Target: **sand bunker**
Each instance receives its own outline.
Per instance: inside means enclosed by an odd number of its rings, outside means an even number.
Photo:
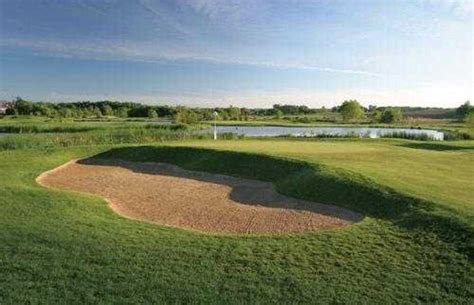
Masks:
[[[271,183],[221,175],[185,170],[171,164],[97,159],[72,161],[38,177],[37,181],[44,186],[91,193],[99,195],[107,200],[113,210],[123,216],[159,224],[213,233],[263,233],[304,232],[339,227],[361,219],[361,215],[345,209],[291,198],[277,193]]]

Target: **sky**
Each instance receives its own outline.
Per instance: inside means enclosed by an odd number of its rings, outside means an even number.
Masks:
[[[473,101],[474,65],[473,60],[474,0],[192,0],[0,0],[0,99],[11,99],[18,96],[28,100],[60,102],[88,100],[116,100],[168,105],[266,107],[278,103],[332,107],[347,99],[356,99],[365,105],[455,107],[467,100]]]

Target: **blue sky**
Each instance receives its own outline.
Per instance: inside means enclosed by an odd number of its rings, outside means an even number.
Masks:
[[[34,100],[57,101],[97,100],[105,99],[151,103],[209,106],[229,104],[250,107],[266,107],[276,103],[305,104],[316,107],[336,105],[349,98],[356,98],[364,104],[453,107],[473,97],[473,0],[467,0],[280,0],[276,1],[266,0],[169,0],[165,1],[135,0],[0,0],[0,98],[9,99],[18,96]]]

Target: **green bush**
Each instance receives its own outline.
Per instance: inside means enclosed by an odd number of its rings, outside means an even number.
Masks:
[[[342,105],[339,107],[339,111],[342,114],[344,121],[348,121],[362,119],[365,115],[365,113],[361,105],[355,100],[347,100],[349,101],[344,101]]]
[[[474,128],[474,109],[471,109],[471,110],[466,117],[466,123],[467,127],[472,128]]]
[[[400,108],[386,108],[383,112],[380,118],[382,123],[396,123],[400,122],[403,118],[403,114]]]

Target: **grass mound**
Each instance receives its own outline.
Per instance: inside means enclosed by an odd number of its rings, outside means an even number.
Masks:
[[[392,189],[378,185],[373,181],[357,174],[334,170],[320,164],[316,164],[284,158],[279,158],[258,154],[185,147],[148,146],[116,148],[100,154],[96,157],[146,162],[164,162],[174,164],[187,169],[219,173],[248,178],[273,182],[280,193],[297,198],[341,206],[375,218],[388,220],[401,227],[420,234],[431,233],[455,245],[462,245],[460,249],[473,260],[474,257],[474,245],[470,244],[470,238],[474,236],[474,230],[456,216],[450,214],[448,209],[434,205],[429,202],[401,194]]]
[[[364,142],[345,142],[311,143],[285,141],[259,142],[234,141],[217,145],[211,142],[180,143],[187,146],[198,145],[210,148],[157,146],[112,148],[96,147],[49,149],[47,154],[38,149],[1,151],[0,176],[0,275],[4,282],[0,287],[0,303],[91,303],[185,303],[254,303],[258,302],[287,303],[407,303],[470,303],[473,297],[473,226],[455,210],[421,195],[408,196],[400,183],[389,187],[366,174],[357,173],[354,169],[367,148],[373,157],[374,151],[416,158],[445,158],[444,154],[461,154],[466,152],[437,152],[400,147],[384,141],[370,147]],[[109,210],[104,201],[92,196],[44,189],[33,183],[36,176],[69,160],[98,154],[101,158],[168,162],[184,168],[274,182],[282,194],[323,203],[329,202],[361,212],[368,216],[362,222],[342,229],[319,233],[266,237],[249,237],[209,236],[122,219]],[[322,161],[326,154],[339,161],[339,168]],[[348,149],[352,154],[351,170],[344,169]],[[254,152],[258,149],[266,150],[266,145],[272,146],[272,155]],[[242,152],[221,151],[238,144]],[[464,202],[451,194],[450,202]]]

